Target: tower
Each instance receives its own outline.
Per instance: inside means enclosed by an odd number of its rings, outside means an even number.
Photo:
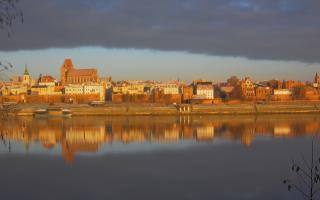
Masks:
[[[23,76],[23,80],[21,81],[25,84],[26,84],[30,85],[31,83],[31,78],[28,71],[27,65],[25,65],[25,70]]]
[[[320,77],[317,72],[314,79],[314,83],[320,85]]]
[[[67,80],[66,79],[68,74],[68,70],[69,71],[74,68],[72,61],[70,58],[66,58],[68,59],[65,59],[63,65],[62,64],[60,72],[61,74],[61,84],[64,85],[65,85]]]

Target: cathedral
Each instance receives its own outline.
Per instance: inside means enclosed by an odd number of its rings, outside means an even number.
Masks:
[[[66,58],[61,68],[61,85],[75,84],[79,84],[91,82],[98,82],[97,69],[90,68],[92,69],[75,69],[71,59],[68,58],[67,60]]]

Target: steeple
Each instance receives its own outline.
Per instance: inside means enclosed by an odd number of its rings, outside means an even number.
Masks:
[[[25,67],[24,75],[29,75],[28,69],[26,64]]]
[[[25,69],[23,77],[23,81],[21,81],[25,84],[26,84],[30,85],[31,83],[31,78],[28,71],[27,65],[25,65]]]
[[[314,83],[320,83],[320,78],[317,72],[314,79]]]

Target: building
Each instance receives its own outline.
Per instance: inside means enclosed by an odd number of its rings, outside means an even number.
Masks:
[[[283,81],[274,79],[269,81],[268,81],[267,85],[273,89],[282,89],[283,87]]]
[[[92,84],[83,84],[81,85],[71,84],[67,86],[65,86],[65,92],[63,92],[67,95],[86,95],[99,94],[99,100],[101,101],[105,101],[105,87],[103,86],[104,85],[91,83]]]
[[[287,80],[286,82],[285,80],[285,89],[293,90],[294,88],[298,87],[302,87],[306,85],[305,82],[291,80]]]
[[[35,85],[31,87],[31,95],[61,95],[62,93],[58,91],[56,91],[54,86],[40,85]]]
[[[294,94],[295,98],[303,100],[319,100],[319,93],[317,89],[318,88],[315,88],[311,86],[307,86],[303,87],[299,87],[294,90]]]
[[[31,77],[28,71],[27,66],[25,66],[25,69],[22,80],[22,83],[26,85],[31,85],[32,82]]]
[[[105,100],[107,101],[111,101],[112,99],[112,88],[113,84],[112,82],[112,78],[111,76],[109,77],[105,77],[101,78],[100,76],[99,80],[100,84],[104,86],[106,95],[105,96]]]
[[[242,96],[246,99],[251,99],[255,97],[255,89],[254,84],[250,78],[248,77],[244,77],[246,78],[241,81],[241,86]]]
[[[122,82],[120,83],[119,83],[115,86],[113,86],[112,91],[113,94],[127,94],[134,95],[143,94],[146,92],[144,91],[145,85],[141,83],[136,83]]]
[[[214,99],[214,90],[212,82],[197,82],[195,88],[195,94],[193,98],[196,99]]]
[[[163,87],[163,93],[166,94],[180,94],[179,89],[179,85],[175,84],[165,84]]]
[[[320,86],[320,76],[318,74],[317,72],[314,78],[314,82],[313,86],[317,88],[319,88]]]
[[[182,94],[183,102],[186,103],[190,103],[191,99],[192,101],[193,91],[193,87],[191,86],[183,86],[182,89]]]
[[[83,85],[79,85],[72,84],[65,86],[64,94],[65,93],[67,95],[75,95],[84,94],[84,89]]]
[[[1,89],[2,96],[18,95],[23,94],[27,94],[28,90],[28,87],[25,85],[17,85],[11,84],[13,85],[4,85]]]
[[[272,99],[277,101],[288,100],[292,100],[292,91],[288,89],[276,89],[273,91],[273,95]]]
[[[58,82],[56,79],[49,75],[45,75],[45,76],[40,75],[39,79],[38,80],[38,85],[52,86],[56,86]]]
[[[75,84],[79,84],[91,82],[98,82],[97,69],[90,68],[88,69],[75,69],[71,59],[65,59],[65,60],[62,66],[61,67],[61,83],[62,85]]]
[[[256,92],[256,99],[259,100],[267,100],[271,99],[272,91],[273,90],[269,87],[259,86],[256,88],[255,94]]]
[[[98,94],[99,94],[100,101],[105,101],[106,89],[103,85],[99,84],[85,84],[83,87],[83,91],[85,95]]]

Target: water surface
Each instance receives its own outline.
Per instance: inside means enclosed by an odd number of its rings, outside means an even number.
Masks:
[[[69,119],[55,118],[42,119],[28,118],[11,118],[0,121],[0,171],[1,175],[0,188],[1,199],[176,199],[302,199],[298,193],[288,193],[282,182],[283,178],[292,176],[289,171],[292,158],[300,161],[303,154],[308,161],[310,157],[311,141],[315,136],[316,151],[320,150],[319,141],[316,136],[320,133],[320,115],[268,115],[266,116],[187,116],[177,117],[173,116],[155,117],[150,116],[138,117],[73,117]]]

